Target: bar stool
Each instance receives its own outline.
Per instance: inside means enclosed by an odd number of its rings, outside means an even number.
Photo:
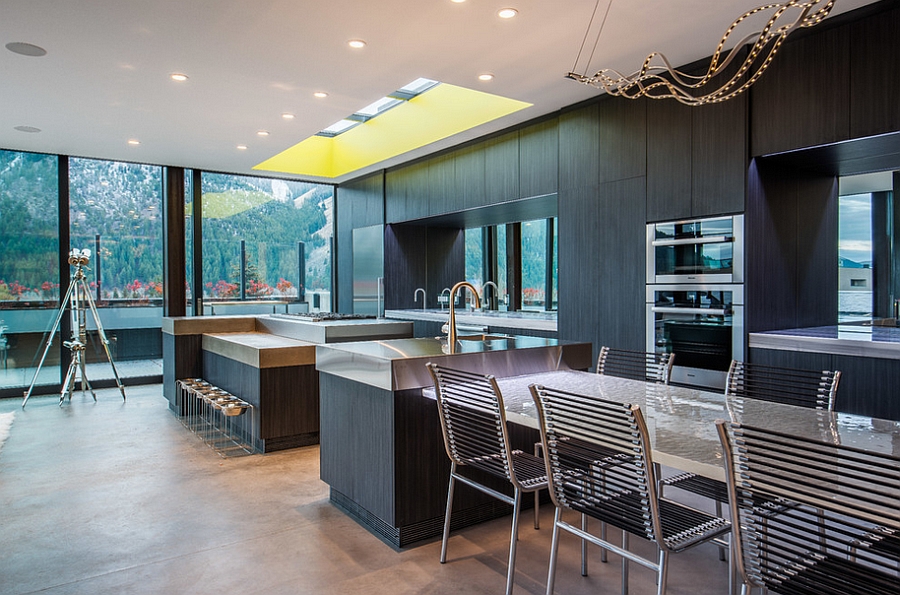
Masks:
[[[427,367],[433,378],[445,447],[451,462],[440,562],[445,564],[447,551],[455,483],[461,482],[512,506],[513,510],[506,590],[507,595],[512,594],[514,582],[518,520],[521,504],[521,494],[532,492],[547,488],[547,475],[544,460],[519,450],[512,450],[509,443],[503,399],[494,377],[444,367],[428,362]],[[479,469],[493,476],[504,479],[512,485],[514,493],[511,497],[460,473],[460,466]],[[535,513],[535,528],[538,528],[538,509]]]

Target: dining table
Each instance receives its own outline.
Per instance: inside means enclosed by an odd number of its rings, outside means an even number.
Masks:
[[[900,422],[844,413],[806,408],[734,396],[702,389],[629,379],[580,371],[550,371],[496,379],[503,398],[507,421],[535,428],[540,427],[537,410],[529,387],[534,384],[587,396],[640,406],[648,429],[653,462],[720,481],[725,479],[722,450],[715,424],[719,419],[776,430],[792,436],[801,436],[841,445],[900,456]]]

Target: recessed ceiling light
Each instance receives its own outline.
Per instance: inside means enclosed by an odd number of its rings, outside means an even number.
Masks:
[[[467,0],[450,0],[454,3],[462,3],[466,1]]]
[[[141,144],[139,140],[135,139],[130,139],[126,142],[130,145],[135,145],[133,146],[139,145]]]
[[[35,57],[40,57],[46,55],[47,51],[43,48],[33,44],[22,42],[10,42],[5,45],[6,49],[14,53],[26,56]]]
[[[366,42],[362,40],[356,39],[348,41],[348,45],[352,48],[358,49],[362,48],[366,46]]]
[[[170,76],[171,79],[175,81],[182,82],[188,80],[188,76],[182,73],[172,73]]]
[[[328,97],[328,94],[324,92],[318,91],[320,92],[315,92],[313,93],[314,97],[319,98],[324,98]]]
[[[31,126],[23,125],[15,126],[14,129],[21,132],[30,133],[37,133],[41,132],[41,129]]]
[[[478,75],[478,79],[482,81],[489,81],[493,79],[494,75],[490,73],[483,73]]]
[[[291,113],[283,113],[282,116],[283,119],[287,120],[291,120],[295,118],[295,115]]]
[[[258,132],[257,130],[257,135],[263,137],[268,136],[270,133],[266,130],[259,130]]]
[[[245,145],[238,145],[235,147],[239,150],[247,150],[248,147]]]
[[[515,8],[503,8],[497,12],[499,17],[504,19],[508,19],[512,18],[516,16],[518,12]]]

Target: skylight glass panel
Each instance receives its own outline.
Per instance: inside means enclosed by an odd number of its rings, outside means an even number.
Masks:
[[[438,81],[425,78],[419,78],[398,90],[400,93],[407,94],[414,96],[419,94],[438,84]]]
[[[366,118],[371,118],[403,102],[402,100],[390,97],[383,97],[358,111],[355,115],[362,116]]]
[[[317,134],[324,136],[336,136],[359,124],[361,122],[343,119],[342,120],[324,129]]]

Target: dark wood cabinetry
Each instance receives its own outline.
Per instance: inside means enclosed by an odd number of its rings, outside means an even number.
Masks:
[[[519,193],[513,198],[524,198],[549,194],[556,192],[558,185],[559,140],[558,133],[558,118],[553,118],[519,130]]]
[[[692,161],[690,148],[692,141],[692,108],[674,101],[649,101],[647,108],[647,218],[648,222],[673,220],[690,216],[691,210],[692,180],[691,165]]]
[[[851,45],[850,72],[850,137],[861,138],[900,130],[900,79],[897,75],[900,70],[900,41],[897,36],[900,31],[900,9],[894,1],[894,9],[868,17],[850,26]]]

